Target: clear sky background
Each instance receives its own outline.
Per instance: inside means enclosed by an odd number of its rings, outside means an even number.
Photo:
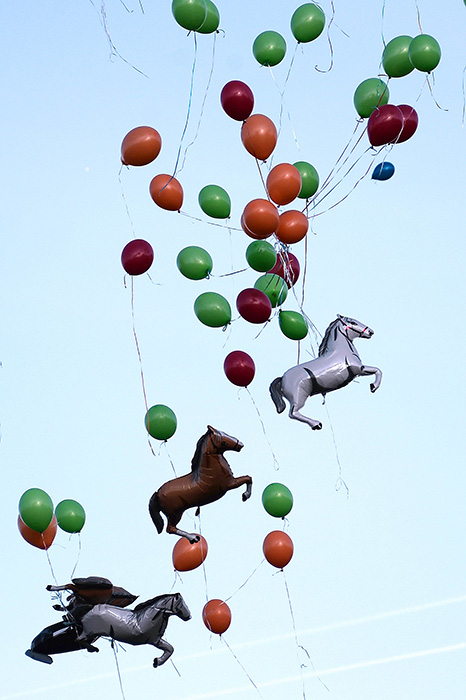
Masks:
[[[465,358],[464,191],[465,136],[463,127],[466,8],[461,0],[336,3],[330,34],[296,50],[289,24],[296,2],[218,2],[222,33],[199,37],[188,126],[181,150],[184,166],[177,176],[186,192],[182,214],[160,210],[149,197],[149,181],[160,172],[173,172],[188,109],[195,43],[173,19],[170,2],[126,2],[4,2],[0,9],[2,57],[2,302],[1,409],[3,494],[1,511],[3,590],[0,700],[107,698],[185,700],[208,698],[332,698],[336,700],[463,700],[466,688],[464,408]],[[308,400],[305,412],[325,424],[319,433],[276,412],[268,393],[269,383],[297,361],[297,344],[282,336],[275,318],[257,338],[258,328],[236,319],[226,331],[204,327],[193,314],[193,301],[202,291],[218,291],[235,307],[236,294],[256,281],[254,270],[222,278],[228,272],[244,269],[248,239],[238,225],[245,203],[264,194],[256,163],[240,143],[240,125],[222,111],[219,96],[224,84],[236,78],[249,84],[255,96],[255,112],[266,114],[281,128],[277,148],[269,164],[309,160],[325,179],[357,126],[352,94],[362,80],[378,75],[384,39],[419,33],[418,8],[423,31],[438,39],[443,54],[430,90],[420,72],[390,82],[391,102],[411,104],[419,114],[419,129],[411,140],[375,155],[364,136],[351,162],[361,159],[321,207],[308,235],[304,310],[322,334],[338,313],[355,317],[375,330],[373,339],[356,342],[363,363],[379,366],[385,375],[380,390],[372,396],[367,377],[329,396],[325,407],[317,396]],[[102,639],[99,654],[71,653],[46,666],[23,656],[33,637],[61,616],[52,610],[46,584],[68,582],[71,576],[102,575],[144,599],[175,589],[182,593],[194,616],[188,624],[172,617],[164,637],[175,646],[174,662],[153,670],[154,649],[127,645],[117,653],[121,686],[111,645]],[[240,439],[246,447],[227,456],[235,475],[252,474],[254,496],[244,504],[238,490],[202,510],[201,527],[210,549],[204,566],[175,580],[171,556],[176,537],[156,533],[146,509],[150,495],[166,480],[189,471],[194,448],[208,423]],[[43,488],[56,503],[69,497],[82,503],[88,517],[80,538],[59,532],[48,556],[24,542],[17,529],[18,500],[31,487]],[[150,240],[156,255],[150,274],[134,280],[134,317],[149,405],[167,403],[178,416],[178,430],[166,445],[149,447],[144,424],[145,407],[131,315],[131,286],[120,263],[121,249],[134,237]],[[276,480],[289,486],[295,502],[285,526],[294,543],[295,554],[283,575],[263,560],[262,543],[267,533],[284,525],[266,513],[261,504],[262,489]],[[150,166],[120,170],[120,144],[127,131],[139,125],[152,125],[162,135],[162,152]],[[213,182],[225,188],[233,199],[230,226],[213,226],[197,205],[200,188]],[[176,254],[188,244],[205,247],[214,259],[213,278],[198,283],[185,279],[176,268]],[[255,36],[269,28],[282,33],[289,47],[285,60],[271,71],[255,62],[251,49]],[[249,394],[231,385],[222,371],[225,355],[239,348],[251,354],[257,366]],[[223,639],[209,634],[200,617],[206,598],[228,599],[234,620]],[[385,183],[361,176],[384,157],[396,166],[395,176]],[[200,528],[191,511],[181,521],[187,529]],[[291,247],[304,268],[305,244]],[[310,357],[311,340],[301,343],[301,359]],[[298,309],[298,301],[290,294],[284,308]],[[298,300],[303,293],[302,276],[295,288]],[[340,472],[350,492],[337,487]]]

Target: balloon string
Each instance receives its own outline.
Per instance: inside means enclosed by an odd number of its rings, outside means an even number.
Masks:
[[[110,53],[109,57],[111,61],[113,56],[117,56],[121,60],[128,65],[137,72],[147,78],[149,77],[142,71],[128,61],[119,53],[114,44],[112,40],[109,32],[106,12],[104,0],[101,1],[100,12],[97,8],[93,0],[89,0],[94,8],[100,15],[100,20],[102,25],[110,47]]]
[[[120,168],[118,175],[118,179],[120,184],[121,194],[124,204],[134,238],[136,238],[135,230],[134,225],[129,209],[124,191],[121,177],[121,173],[123,168],[123,165],[121,165]]]
[[[421,18],[420,11],[417,0],[414,0],[417,14],[418,25],[421,33],[422,35],[423,31],[421,23]]]
[[[433,93],[433,85],[432,87],[429,79],[429,75],[426,76],[426,81],[432,98],[434,102],[437,107],[438,108],[443,111],[450,111],[446,108],[444,108],[440,106]],[[432,80],[433,84],[435,82],[434,75],[432,72]]]
[[[299,644],[296,627],[296,623],[289,589],[286,576],[284,569],[282,569],[284,583],[288,601],[296,647],[297,658],[300,670],[302,689],[302,695],[304,699],[306,698],[304,677],[303,672],[303,664],[300,663],[299,654],[299,650],[302,649],[305,653],[311,665],[312,670],[315,672],[315,667],[307,650],[303,646]],[[317,677],[327,691],[329,691],[329,689],[319,676]]]
[[[264,436],[269,447],[273,458],[273,462],[274,468],[277,472],[279,469],[279,463],[267,435],[264,422],[263,421],[257,405],[248,387],[245,388],[249,396],[258,416]]]
[[[213,222],[196,217],[193,216],[181,210],[178,212],[182,215],[195,221],[201,222],[203,224],[208,224],[214,226],[220,227],[226,229],[230,231],[239,231],[244,233],[243,228],[235,228],[225,224],[221,224],[216,222]]]
[[[227,598],[226,598],[224,602],[226,602],[230,601],[233,597],[237,595],[242,588],[246,586],[247,582],[248,583],[265,561],[264,557],[261,562],[258,565],[251,573],[247,578],[236,590],[236,591]]]
[[[342,466],[339,457],[338,449],[336,441],[335,434],[333,426],[328,409],[326,402],[325,407],[328,419],[333,442],[334,445],[336,461],[338,466],[338,479],[336,480],[335,487],[336,491],[339,491],[343,486],[346,491],[347,499],[349,499],[349,489],[346,483],[342,477]]]
[[[385,15],[385,10],[386,0],[383,0],[383,2],[381,14],[382,17],[381,22],[381,35],[382,41],[384,48],[386,47],[386,43],[384,35]]]
[[[199,134],[202,119],[204,112],[205,105],[207,97],[211,83],[213,75],[215,60],[216,38],[216,33],[214,34],[213,47],[212,58],[210,71],[207,84],[204,95],[201,108],[198,122],[196,132],[193,139],[187,146],[184,151],[182,164],[178,172],[182,171],[184,167],[187,155],[188,150],[195,142]]]
[[[119,664],[117,656],[117,646],[114,641],[115,640],[111,639],[111,646],[114,656],[116,667],[119,683],[120,689],[122,696],[123,700],[125,700],[125,695],[123,687],[122,679],[120,671]]]
[[[462,77],[462,93],[463,97],[462,118],[462,126],[463,128],[465,123],[466,109],[466,88],[465,84],[466,66],[465,66],[463,70]]]
[[[334,52],[333,45],[331,39],[330,33],[331,25],[333,24],[335,16],[335,10],[334,1],[332,0],[331,1],[332,14],[328,24],[327,31],[327,38],[329,46],[330,52],[330,64],[329,68],[325,70],[321,69],[316,65],[315,70],[321,73],[326,73],[331,71],[333,67],[334,63]]]
[[[138,358],[140,369],[141,382],[142,386],[144,402],[147,413],[149,409],[146,391],[142,360],[138,338],[136,330],[135,320],[134,299],[134,279],[131,275],[131,304],[132,326],[133,334],[135,342]]]
[[[243,671],[250,682],[257,692],[262,699],[263,697],[258,687],[254,681],[236,655],[226,641],[222,635],[220,635],[220,638],[226,646],[240,667]]]
[[[76,561],[71,573],[70,578],[72,580],[74,576],[81,556],[82,549],[81,532],[77,532],[78,538],[78,552]],[[71,540],[72,535],[71,534],[69,540]]]
[[[196,65],[197,55],[197,41],[196,34],[197,33],[193,32],[194,40],[194,55],[192,67],[191,71],[190,88],[188,103],[188,107],[184,126],[181,137],[176,160],[172,177],[172,180],[176,175],[181,153],[182,146],[186,133],[188,125],[191,112],[193,93],[194,78]],[[169,184],[170,180],[166,183],[165,187]]]

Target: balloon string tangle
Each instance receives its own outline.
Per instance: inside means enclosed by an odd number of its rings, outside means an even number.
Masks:
[[[222,634],[220,638],[225,645],[228,649],[246,676],[261,698],[264,698],[260,691],[258,687],[254,681],[232,649],[226,641]]]

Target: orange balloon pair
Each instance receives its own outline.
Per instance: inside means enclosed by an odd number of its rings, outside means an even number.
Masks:
[[[121,147],[121,160],[124,165],[139,166],[143,166],[152,162],[158,155],[161,149],[161,138],[159,133],[151,127],[145,126],[133,128],[123,139]]]
[[[182,187],[178,180],[172,176],[167,174],[160,174],[153,178],[150,184],[150,194],[154,202],[163,209],[171,211],[179,211],[182,205],[184,196]]]

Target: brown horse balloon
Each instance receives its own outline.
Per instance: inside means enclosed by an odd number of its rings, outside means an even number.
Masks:
[[[197,507],[197,514],[201,506],[218,500],[228,491],[246,485],[246,489],[241,497],[245,501],[251,496],[252,478],[248,475],[235,478],[228,463],[223,455],[225,451],[240,451],[243,445],[239,440],[209,426],[207,432],[199,439],[191,465],[191,473],[169,481],[162,485],[152,496],[149,503],[149,512],[158,532],[162,532],[164,524],[161,513],[165,514],[167,521],[166,533],[175,534],[186,538],[192,543],[199,541],[199,535],[181,530],[177,526],[185,510],[192,507]]]

